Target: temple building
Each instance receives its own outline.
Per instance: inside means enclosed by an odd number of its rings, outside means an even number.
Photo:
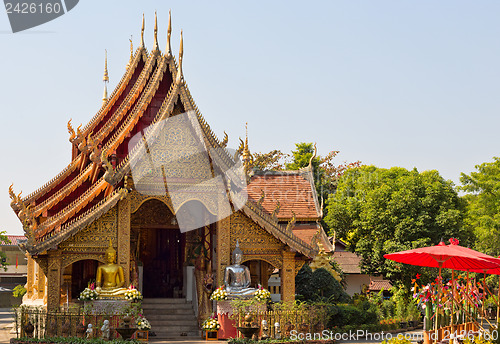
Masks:
[[[68,122],[69,139],[72,159],[62,171],[47,183],[27,196],[18,195],[10,187],[11,206],[22,223],[27,240],[22,246],[28,260],[26,303],[45,305],[48,310],[56,310],[75,299],[88,283],[95,280],[97,267],[106,261],[104,254],[110,242],[116,251],[117,263],[123,268],[126,287],[132,284],[139,287],[145,298],[189,298],[196,300],[198,313],[205,312],[203,302],[209,295],[208,281],[212,274],[215,286],[223,284],[225,266],[231,265],[231,253],[238,243],[244,254],[243,263],[250,268],[253,287],[258,283],[266,287],[272,272],[279,274],[281,300],[294,300],[296,274],[303,264],[318,255],[320,243],[330,252],[332,248],[320,224],[322,210],[315,190],[311,165],[299,171],[268,172],[254,170],[247,140],[243,142],[236,153],[227,149],[227,136],[222,140],[217,138],[194,102],[182,72],[183,46],[182,31],[178,59],[174,56],[170,45],[171,27],[169,19],[166,47],[162,52],[157,39],[157,26],[155,17],[153,50],[148,51],[144,43],[144,18],[139,48],[132,50],[126,71],[109,97],[105,86],[108,81],[107,62],[104,76],[105,88],[102,106],[86,125],[75,128]],[[238,171],[242,171],[246,187],[237,184]]]

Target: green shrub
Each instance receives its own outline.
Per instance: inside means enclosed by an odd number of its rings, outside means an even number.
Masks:
[[[13,290],[13,296],[16,297],[22,297],[26,294],[27,290],[23,285],[17,285]]]

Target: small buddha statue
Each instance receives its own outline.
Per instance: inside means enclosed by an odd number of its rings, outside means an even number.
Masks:
[[[239,242],[237,241],[236,247],[232,254],[233,264],[225,268],[224,279],[225,284],[229,299],[240,298],[251,298],[256,293],[257,289],[249,287],[251,281],[249,268],[241,264],[243,257],[243,253],[239,247]]]
[[[109,240],[109,246],[105,252],[105,256],[106,264],[99,266],[97,270],[96,279],[96,290],[101,298],[124,298],[124,294],[126,293],[127,289],[123,287],[125,281],[124,276],[123,268],[115,263],[116,256],[116,252],[112,246],[111,239]]]

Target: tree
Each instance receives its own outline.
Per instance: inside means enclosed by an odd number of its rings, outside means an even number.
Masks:
[[[363,166],[347,170],[339,181],[336,193],[330,196],[327,202],[327,214],[325,221],[331,229],[332,236],[336,232],[338,237],[346,241],[350,250],[359,254],[362,259],[361,268],[366,274],[381,274],[394,282],[409,283],[416,273],[421,273],[424,281],[430,279],[434,271],[402,264],[384,259],[383,254],[436,244],[443,238],[457,237],[464,245],[472,243],[473,236],[469,230],[463,228],[464,203],[459,197],[452,182],[444,180],[436,170],[419,173],[416,169],[410,171],[403,168],[396,167],[385,169],[372,166]]]
[[[469,230],[474,231],[477,239],[475,248],[479,250],[495,256],[500,254],[500,240],[490,240],[493,238],[498,238],[500,234],[500,158],[494,157],[492,162],[486,162],[475,167],[477,171],[473,172],[469,175],[462,173],[460,179],[462,186],[460,189],[468,193],[463,198],[466,203],[466,210],[465,225]]]
[[[285,162],[289,155],[284,153],[279,150],[273,150],[267,153],[253,153],[254,159],[253,164],[255,169],[262,170],[284,170],[285,166]]]

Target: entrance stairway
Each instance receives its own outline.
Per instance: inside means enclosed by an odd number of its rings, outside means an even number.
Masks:
[[[150,341],[155,341],[158,339],[193,339],[200,340],[201,336],[201,332],[198,326],[197,319],[194,313],[193,306],[191,301],[187,302],[185,298],[145,298],[142,303],[142,307],[144,312],[144,316],[148,319],[152,327],[151,331],[155,332],[156,336],[150,337]]]

